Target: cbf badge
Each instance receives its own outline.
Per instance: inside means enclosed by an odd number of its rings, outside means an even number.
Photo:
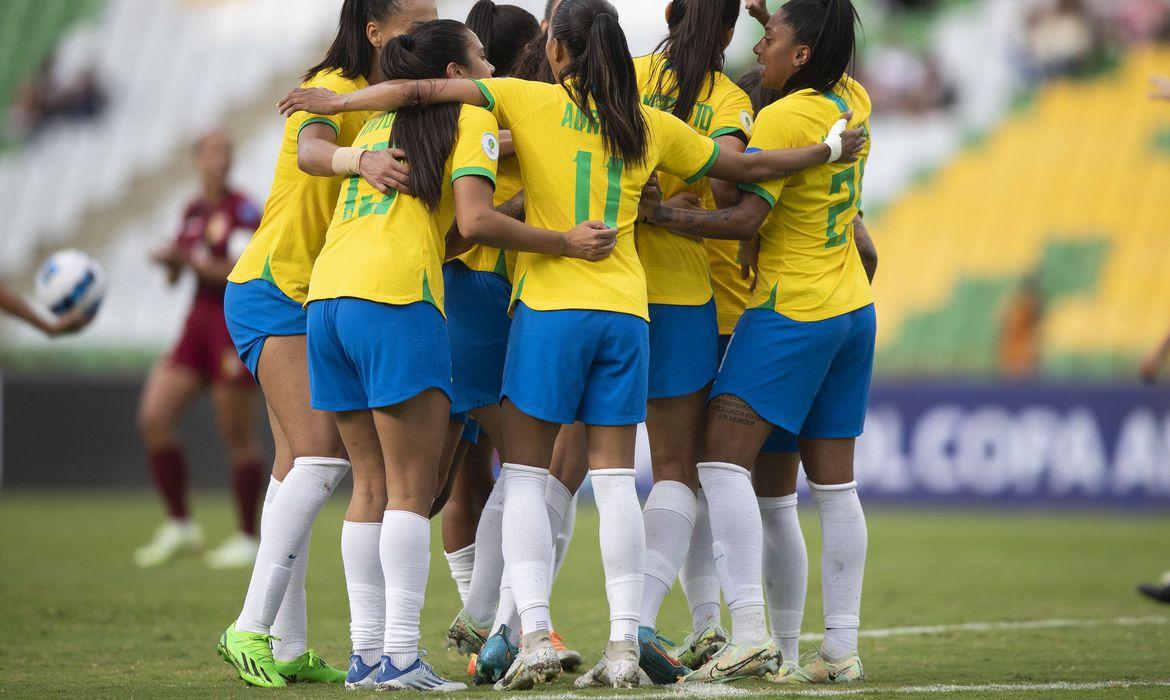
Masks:
[[[490,132],[484,134],[482,138],[482,146],[485,153],[490,160],[497,161],[500,154],[500,147],[498,139],[496,135]]]
[[[750,112],[746,111],[741,111],[740,118],[741,124],[749,137],[753,135],[754,122],[753,117]]]

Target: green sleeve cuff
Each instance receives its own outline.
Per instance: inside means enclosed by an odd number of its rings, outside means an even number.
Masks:
[[[340,128],[337,123],[330,119],[325,117],[314,117],[305,121],[300,127],[298,131],[298,138],[300,133],[300,132],[310,125],[319,123],[328,125],[333,129],[338,137],[340,136]]]
[[[711,156],[704,166],[697,172],[689,178],[685,180],[686,184],[690,185],[695,183],[707,175],[718,159],[721,149],[718,143],[712,141],[714,147]]]
[[[773,208],[776,206],[776,199],[772,194],[762,187],[757,184],[741,184],[737,187],[742,191],[748,192],[756,195],[763,199]]]
[[[494,113],[496,105],[496,100],[488,88],[482,81],[477,79],[473,81],[486,99],[487,103],[486,109]]]
[[[451,178],[452,183],[463,177],[470,176],[477,176],[482,177],[490,181],[494,188],[496,185],[496,175],[486,168],[475,166],[460,168],[454,171]]]
[[[710,135],[710,138],[715,139],[725,136],[734,136],[742,141],[746,144],[750,140],[741,127],[726,127],[717,130]]]

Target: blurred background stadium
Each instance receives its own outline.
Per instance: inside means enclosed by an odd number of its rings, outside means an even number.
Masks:
[[[879,248],[877,391],[859,466],[866,489],[894,496],[1132,500],[1170,498],[1170,398],[1137,387],[1135,365],[1170,326],[1170,278],[1167,274],[1165,208],[1170,187],[1170,106],[1146,100],[1148,75],[1170,69],[1170,4],[1164,0],[858,0],[867,35],[858,72],[874,97],[874,150],[867,167],[864,205]],[[111,285],[99,320],[80,337],[50,342],[29,328],[0,319],[4,388],[4,482],[14,486],[68,482],[96,486],[146,485],[131,418],[141,376],[177,335],[190,297],[190,278],[172,288],[146,255],[172,236],[184,205],[199,187],[190,156],[194,138],[222,124],[237,143],[235,185],[261,201],[269,187],[281,126],[273,104],[332,36],[338,3],[328,0],[4,0],[0,8],[0,203],[8,222],[0,243],[0,278],[27,291],[33,270],[50,251],[71,245],[92,252],[107,267]],[[661,2],[619,2],[634,54],[650,51],[665,30]],[[729,56],[733,76],[750,66],[760,29],[745,14]],[[193,454],[205,486],[224,478],[214,447]],[[205,413],[188,422],[198,445],[211,442]],[[443,16],[464,17],[471,1],[440,1]],[[45,462],[72,465],[50,476],[39,466]],[[539,15],[543,0],[519,0]]]
[[[866,168],[864,209],[881,258],[875,286],[879,323],[877,371],[866,435],[859,444],[858,471],[864,501],[888,506],[874,514],[865,621],[888,625],[1077,617],[1129,620],[1108,631],[1057,631],[1023,639],[1024,649],[1057,644],[1014,678],[1050,681],[1164,677],[1169,621],[1129,592],[1138,578],[1170,567],[1170,391],[1140,385],[1137,364],[1170,329],[1170,104],[1147,99],[1149,75],[1170,72],[1170,0],[856,0],[867,31],[858,73],[874,97],[873,151]],[[199,135],[222,125],[236,143],[234,185],[261,201],[267,194],[283,125],[274,105],[324,49],[335,28],[339,0],[1,0],[0,5],[0,209],[7,222],[0,237],[0,280],[31,293],[33,271],[51,251],[84,248],[105,264],[110,287],[99,319],[80,336],[51,342],[22,325],[1,318],[0,588],[35,609],[0,613],[0,628],[32,632],[47,614],[59,635],[37,643],[38,653],[0,660],[0,671],[49,659],[61,643],[91,648],[111,621],[141,625],[154,648],[127,638],[120,653],[167,653],[180,679],[195,678],[211,664],[211,636],[231,614],[244,580],[210,579],[190,566],[147,575],[122,570],[159,515],[133,420],[142,378],[179,332],[192,293],[190,278],[171,288],[147,254],[173,236],[185,203],[199,190],[190,148]],[[883,641],[865,642],[885,656],[875,670],[908,683],[1000,678],[995,667],[1026,658],[999,638],[959,639],[944,659],[931,641]],[[316,599],[336,613],[317,626],[334,660],[345,654],[344,592],[336,549],[340,496],[317,529]],[[197,508],[231,526],[224,489],[229,478],[206,405],[184,422],[195,484],[207,490]],[[605,617],[596,564],[595,515],[585,515],[575,556],[586,576],[573,576],[560,596],[592,595],[582,614]],[[635,54],[649,52],[665,32],[662,0],[616,0]],[[744,15],[728,57],[733,77],[751,66],[760,28]],[[423,640],[436,648],[455,595],[438,556],[430,578],[444,596]],[[42,521],[59,516],[89,523],[105,549],[91,549],[85,537],[54,537]],[[192,581],[208,588],[175,609],[151,596]],[[464,18],[471,0],[438,0],[441,17]],[[820,626],[814,580],[805,627]],[[60,576],[80,560],[91,583]],[[175,626],[159,633],[151,621],[169,611]],[[539,15],[545,0],[512,0]],[[459,663],[441,656],[438,666],[455,674]],[[1166,692],[1166,681],[1154,681],[1150,697]],[[982,669],[963,676],[962,663]]]

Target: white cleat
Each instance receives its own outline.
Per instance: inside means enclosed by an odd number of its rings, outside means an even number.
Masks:
[[[574,684],[576,688],[608,687],[613,688],[636,688],[648,681],[648,676],[643,680],[644,674],[639,667],[638,646],[637,642],[621,641],[609,641],[603,656],[591,670],[577,679]]]
[[[539,685],[553,682],[562,672],[560,659],[547,633],[535,633],[525,636],[522,650],[504,676],[493,685],[494,689],[502,691],[530,690]]]
[[[133,562],[141,568],[149,568],[166,564],[178,556],[190,553],[196,553],[203,548],[203,533],[198,524],[193,521],[166,520],[157,530],[152,541],[133,552]]]
[[[255,562],[259,545],[259,539],[240,532],[236,532],[213,550],[206,553],[205,562],[209,568],[218,570],[251,568]]]

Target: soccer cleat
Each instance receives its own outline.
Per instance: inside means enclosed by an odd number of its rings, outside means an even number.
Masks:
[[[574,672],[581,664],[583,660],[581,654],[575,650],[567,649],[564,643],[563,637],[555,630],[550,633],[550,639],[558,654],[562,670],[568,673]]]
[[[467,674],[470,678],[474,676],[475,670],[477,663],[478,658],[478,654],[471,654],[469,657],[467,669]]]
[[[778,682],[786,684],[830,684],[860,682],[866,678],[859,656],[855,655],[838,662],[831,662],[822,657],[819,650],[812,650],[801,656],[798,668]]]
[[[536,639],[527,643],[525,649],[519,652],[512,664],[502,678],[493,685],[496,690],[506,691],[529,690],[536,686],[554,681],[562,672],[559,658],[548,636],[538,637],[539,633],[525,636]]]
[[[287,683],[277,670],[271,649],[272,635],[238,631],[232,623],[222,635],[217,646],[217,651],[223,660],[235,668],[241,680],[252,686],[274,688],[285,687]]]
[[[1157,583],[1153,584],[1141,584],[1136,588],[1140,593],[1155,601],[1163,603],[1170,603],[1170,570],[1162,575]]]
[[[437,692],[454,692],[468,689],[466,684],[445,679],[439,676],[421,657],[425,655],[425,651],[420,650],[418,659],[406,669],[400,670],[393,665],[388,656],[383,656],[375,680],[375,690],[383,691],[411,690]]]
[[[799,668],[795,662],[783,661],[777,669],[773,671],[768,671],[764,676],[765,680],[774,683],[784,683],[789,682],[785,679]]]
[[[345,688],[348,690],[362,690],[373,689],[375,686],[375,679],[379,669],[379,665],[367,666],[358,654],[353,654],[350,658],[350,664],[345,679]]]
[[[137,549],[133,554],[133,562],[141,568],[149,568],[166,564],[181,554],[196,553],[203,548],[203,534],[198,524],[192,521],[167,520],[157,529],[151,542]]]
[[[639,668],[638,644],[627,641],[609,641],[602,657],[593,668],[575,681],[574,686],[580,689],[598,687],[623,688],[636,688],[642,684],[643,670]]]
[[[231,536],[213,550],[207,552],[204,558],[206,564],[209,568],[218,570],[251,568],[254,564],[259,545],[259,538],[238,532]]]
[[[490,627],[482,626],[467,613],[461,609],[449,627],[447,634],[447,647],[456,649],[460,653],[466,655],[477,654],[489,635]]]
[[[682,677],[690,673],[690,669],[682,664],[668,652],[665,645],[674,646],[672,642],[661,637],[653,628],[646,626],[639,626],[638,633],[640,652],[640,666],[655,684],[663,685],[677,682]]]
[[[777,670],[779,653],[775,643],[769,639],[765,644],[746,646],[733,643],[729,643],[705,664],[684,677],[684,682],[728,682],[747,678],[764,676],[767,672]]]
[[[726,630],[719,625],[707,626],[697,634],[693,633],[686,638],[681,647],[676,648],[675,655],[679,662],[688,668],[695,669],[704,665],[728,643],[729,636]]]
[[[518,648],[510,642],[511,632],[507,625],[501,625],[498,631],[485,642],[474,662],[474,667],[470,669],[474,684],[481,685],[493,684],[501,679],[513,664],[519,652]]]
[[[308,650],[306,653],[290,661],[275,661],[276,667],[281,676],[289,683],[317,683],[340,684],[346,682],[347,672],[331,667],[312,650]]]

